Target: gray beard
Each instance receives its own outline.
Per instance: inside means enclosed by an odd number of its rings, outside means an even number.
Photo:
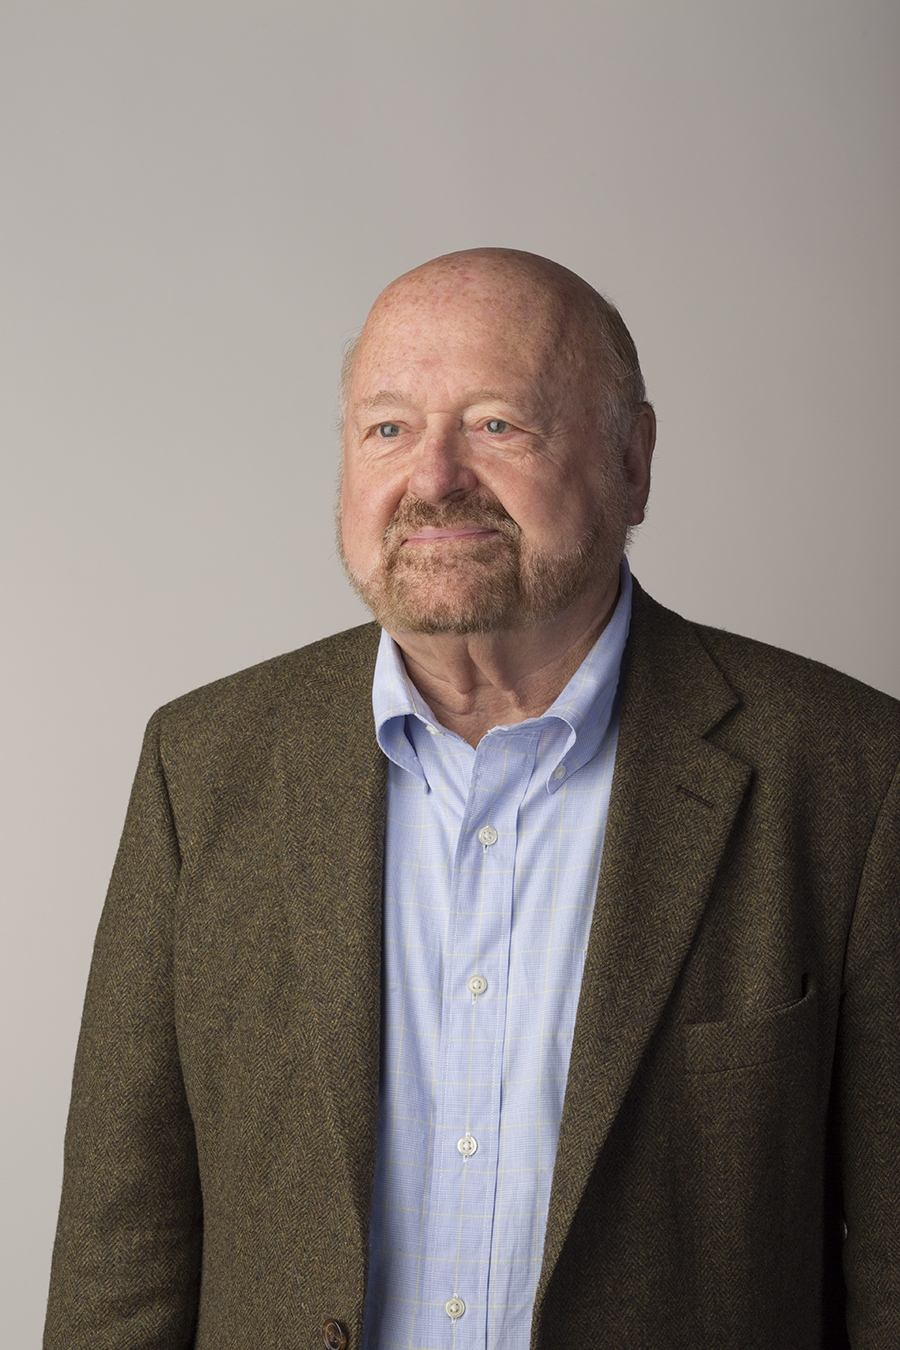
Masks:
[[[538,554],[526,546],[520,528],[497,502],[471,499],[436,506],[414,499],[402,505],[384,534],[381,565],[366,578],[350,570],[341,547],[341,555],[349,581],[378,622],[389,631],[467,635],[528,628],[553,618],[574,603],[598,578],[616,575],[628,535],[623,482],[619,493],[611,492],[603,519],[595,523],[571,549],[559,555]],[[470,543],[464,556],[445,557],[438,551],[427,553],[402,548],[403,535],[423,526],[445,528],[463,524],[487,526],[500,532],[490,538]]]

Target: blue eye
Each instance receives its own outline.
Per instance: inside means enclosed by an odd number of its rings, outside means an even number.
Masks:
[[[400,433],[400,429],[399,425],[391,422],[387,422],[379,425],[378,430],[378,434],[384,438],[396,438]]]
[[[503,420],[497,419],[492,419],[486,423],[486,430],[492,434],[501,434],[509,429],[509,424]]]

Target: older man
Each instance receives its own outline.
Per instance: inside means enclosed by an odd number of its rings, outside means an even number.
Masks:
[[[684,621],[653,603],[631,579],[622,549],[646,502],[655,428],[632,342],[617,312],[580,279],[549,261],[509,250],[477,250],[438,259],[400,278],[379,297],[347,366],[341,536],[347,573],[379,621],[178,699],[152,719],[97,945],[76,1072],[46,1345],[54,1350],[301,1349],[519,1350],[532,1346],[896,1350],[900,1337],[900,852],[898,848],[900,708],[888,698],[805,660]]]

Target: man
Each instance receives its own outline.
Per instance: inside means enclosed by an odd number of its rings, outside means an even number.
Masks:
[[[341,533],[346,570],[378,622],[216,683],[162,709],[151,721],[96,949],[76,1070],[46,1344],[52,1350],[296,1347],[624,1347],[792,1350],[900,1346],[900,851],[898,847],[900,709],[892,700],[811,662],[683,620],[653,603],[630,578],[622,550],[646,503],[655,427],[631,340],[616,312],[573,273],[529,254],[487,249],[442,257],[402,277],[379,296],[348,364]]]

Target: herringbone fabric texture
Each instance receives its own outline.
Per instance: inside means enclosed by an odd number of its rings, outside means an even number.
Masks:
[[[897,1350],[900,1322],[900,706],[827,668],[745,640],[685,623],[635,590],[616,766],[603,861],[576,1023],[533,1325],[533,1347],[577,1344],[589,1350],[825,1350]],[[378,630],[369,625],[224,680],[166,706],[151,721],[97,943],[76,1067],[45,1350],[312,1350],[328,1317],[340,1317],[359,1346],[377,1113],[384,765],[371,726],[370,691]]]

